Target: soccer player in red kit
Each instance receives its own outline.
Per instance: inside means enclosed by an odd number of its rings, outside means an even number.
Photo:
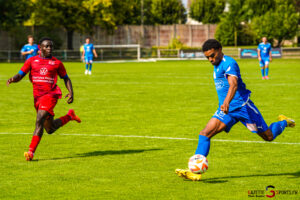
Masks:
[[[49,38],[43,38],[40,42],[40,46],[41,54],[30,58],[26,61],[20,71],[13,77],[7,80],[7,85],[8,85],[14,82],[19,82],[30,71],[29,78],[33,85],[34,106],[37,112],[36,125],[28,152],[25,152],[24,155],[27,161],[32,160],[36,149],[43,135],[43,129],[45,129],[48,134],[51,134],[71,120],[81,122],[80,118],[78,117],[72,109],[64,116],[54,120],[54,114],[53,110],[58,100],[62,95],[60,88],[56,85],[57,79],[57,75],[64,79],[65,85],[69,92],[66,96],[68,105],[74,101],[73,90],[71,81],[67,74],[64,66],[61,61],[52,56],[53,46],[53,41]]]

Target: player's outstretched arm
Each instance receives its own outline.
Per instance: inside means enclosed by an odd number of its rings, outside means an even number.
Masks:
[[[98,57],[98,56],[95,49],[93,49],[93,53],[96,58]]]
[[[258,60],[261,61],[260,49],[259,51],[259,48],[257,52],[258,54]]]
[[[9,85],[10,84],[14,82],[18,82],[25,76],[23,76],[18,73],[19,74],[17,74],[14,76],[8,79],[6,84],[7,84],[8,87]]]
[[[23,55],[23,56],[29,54],[33,53],[35,51],[32,49],[29,51],[25,51],[20,53]]]
[[[85,50],[83,48],[82,55],[82,60],[84,60]]]
[[[74,99],[73,94],[73,90],[72,83],[69,77],[68,77],[64,79],[65,85],[69,92],[65,97],[66,98],[68,97],[67,103],[69,104],[73,102]]]

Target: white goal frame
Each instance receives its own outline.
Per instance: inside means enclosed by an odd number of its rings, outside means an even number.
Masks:
[[[124,48],[136,48],[137,52],[137,60],[139,61],[141,58],[141,48],[139,44],[128,44],[126,45],[94,45],[94,48],[97,49],[103,49],[112,48],[110,49],[119,48],[117,49]]]

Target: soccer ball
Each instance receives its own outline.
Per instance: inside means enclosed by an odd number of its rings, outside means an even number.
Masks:
[[[197,154],[193,156],[189,159],[188,166],[191,172],[198,174],[202,174],[206,172],[208,168],[208,161],[205,156],[198,154]]]

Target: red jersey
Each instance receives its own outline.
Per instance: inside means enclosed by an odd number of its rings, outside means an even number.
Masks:
[[[62,95],[60,88],[56,85],[57,81],[57,75],[61,76],[60,77],[60,78],[64,78],[68,77],[64,66],[61,61],[55,58],[56,57],[47,58],[43,58],[38,55],[30,58],[25,62],[23,66],[19,72],[22,76],[30,72],[29,78],[33,85],[33,92],[34,98],[37,98],[42,96],[48,94],[61,98],[61,93]]]

